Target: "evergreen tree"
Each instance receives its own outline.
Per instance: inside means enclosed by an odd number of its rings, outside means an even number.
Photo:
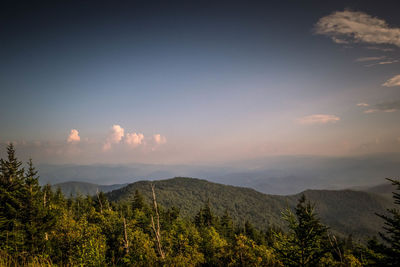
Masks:
[[[0,247],[12,252],[12,251],[17,252],[23,244],[23,234],[21,230],[20,216],[19,212],[23,206],[23,196],[25,195],[24,178],[24,170],[21,166],[22,162],[17,159],[15,155],[15,150],[12,143],[7,146],[7,153],[8,157],[6,160],[2,159],[0,161],[0,236]]]
[[[133,197],[132,206],[132,210],[134,211],[138,209],[138,210],[142,210],[145,206],[146,205],[143,197],[141,193],[136,189]]]
[[[376,263],[380,265],[391,266],[400,266],[400,210],[396,208],[387,209],[388,215],[376,214],[384,220],[384,227],[385,233],[379,233],[380,237],[386,242],[384,244],[377,242],[377,240],[369,242],[369,248],[373,250],[375,255],[374,259]],[[400,180],[387,179],[396,187],[397,192],[393,192],[393,197],[395,205],[400,205]]]
[[[44,251],[47,240],[47,233],[50,232],[55,223],[55,217],[53,212],[48,207],[44,206],[43,193],[40,188],[36,169],[33,166],[31,159],[28,163],[28,169],[26,173],[25,180],[26,193],[23,199],[24,200],[24,204],[20,212],[21,216],[21,222],[23,226],[25,238],[25,246],[30,255],[34,255],[39,252],[40,253]]]
[[[195,217],[195,223],[197,227],[207,226],[214,226],[215,218],[211,210],[209,199],[206,204],[205,204],[203,208],[201,208],[197,215]]]
[[[224,237],[228,239],[229,241],[233,241],[235,238],[234,227],[232,217],[229,215],[228,210],[225,210],[225,211],[220,221],[220,231]]]
[[[295,209],[295,214],[288,209],[283,215],[284,220],[288,223],[289,231],[288,235],[280,234],[276,234],[277,240],[275,244],[275,249],[280,258],[285,265],[294,266],[316,266],[327,251],[327,247],[324,243],[324,238],[326,241],[327,230],[328,228],[321,223],[315,212],[314,206],[302,195]]]

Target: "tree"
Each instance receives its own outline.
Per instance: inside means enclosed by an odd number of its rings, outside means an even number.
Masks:
[[[236,239],[233,245],[228,266],[282,266],[282,263],[278,260],[276,258],[272,250],[262,245],[258,245],[252,240],[244,235],[240,234],[236,236]]]
[[[0,236],[0,247],[12,252],[17,252],[23,244],[24,240],[23,232],[21,231],[20,214],[19,212],[23,206],[23,196],[25,195],[24,178],[24,168],[21,167],[22,162],[17,159],[15,155],[15,150],[12,143],[7,146],[7,153],[8,157],[6,160],[2,159],[0,161]]]
[[[195,217],[195,223],[197,227],[208,226],[214,226],[215,217],[214,216],[211,210],[209,199],[206,204],[205,204],[203,208],[201,208],[197,215]]]
[[[34,255],[39,252],[40,253],[44,251],[47,238],[47,233],[51,230],[55,223],[55,215],[48,207],[44,205],[43,194],[44,194],[41,190],[38,179],[37,172],[33,165],[32,160],[29,160],[25,178],[25,194],[23,198],[23,206],[20,212],[22,226],[24,231],[25,248],[26,248],[30,255]]]
[[[136,189],[134,195],[132,203],[132,209],[133,211],[138,210],[142,210],[146,205],[142,194]]]
[[[220,231],[224,237],[230,241],[233,241],[235,238],[233,221],[231,216],[229,215],[228,210],[225,210],[225,211],[220,221]]]
[[[388,215],[380,214],[376,215],[384,220],[384,228],[385,233],[379,233],[380,237],[385,241],[385,243],[381,243],[376,240],[371,240],[369,243],[369,248],[373,250],[374,260],[377,264],[381,265],[390,266],[400,266],[400,211],[397,208],[387,209]],[[396,187],[397,192],[393,192],[394,205],[400,205],[400,180],[386,179],[389,181]]]
[[[292,266],[316,266],[328,250],[325,242],[328,228],[321,223],[315,212],[315,207],[302,195],[295,209],[295,215],[291,210],[287,209],[283,214],[283,219],[287,222],[289,230],[287,235],[280,233],[276,234],[277,241],[274,245],[275,250],[284,264]]]

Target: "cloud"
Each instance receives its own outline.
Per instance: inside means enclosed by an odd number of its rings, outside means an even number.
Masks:
[[[367,47],[366,48],[366,49],[373,50],[377,50],[385,52],[391,52],[395,50],[392,48],[379,47],[373,46],[369,46]]]
[[[357,106],[362,107],[367,107],[370,105],[366,103],[361,102],[363,103],[358,103]]]
[[[334,115],[324,114],[313,114],[315,115],[311,115],[303,117],[298,119],[298,123],[306,125],[321,124],[334,123],[340,120],[340,118]]]
[[[377,104],[374,105],[373,108],[363,111],[368,114],[368,113],[383,112],[394,112],[400,110],[400,100],[396,100],[394,101],[390,101],[384,102]]]
[[[384,61],[370,64],[364,66],[369,67],[379,65],[385,65],[390,64],[397,63],[400,61],[398,60],[386,60],[388,61]]]
[[[156,135],[153,135],[154,142],[159,145],[160,144],[165,144],[167,140],[165,139],[167,138],[159,134],[154,134]]]
[[[107,138],[106,142],[103,147],[103,150],[108,150],[111,148],[112,144],[116,144],[121,142],[121,141],[124,136],[124,129],[119,125],[113,125],[109,134]]]
[[[135,147],[142,144],[142,143],[144,139],[144,135],[140,133],[139,134],[135,133],[127,133],[124,140],[125,140],[125,143],[133,147]]]
[[[383,84],[382,85],[382,86],[389,87],[400,86],[400,75],[397,75],[393,77],[387,81]]]
[[[80,140],[80,138],[78,130],[74,129],[71,129],[70,133],[67,139],[67,142],[70,143],[78,143]]]
[[[359,62],[374,61],[381,60],[387,57],[383,56],[379,56],[381,57],[361,57],[356,59],[355,62]]]
[[[391,27],[383,20],[369,15],[363,12],[356,12],[348,10],[343,11],[338,11],[331,14],[320,19],[315,26],[315,33],[328,36],[336,43],[346,43],[353,42],[357,43],[382,44],[388,44],[400,47],[400,28],[395,28]]]

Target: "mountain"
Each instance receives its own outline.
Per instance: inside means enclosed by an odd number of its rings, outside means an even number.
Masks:
[[[384,183],[386,184],[380,184],[375,186],[369,187],[355,187],[354,190],[362,191],[367,192],[373,193],[381,196],[386,198],[390,200],[392,200],[393,196],[393,192],[395,188],[394,186],[389,183]]]
[[[253,189],[219,184],[199,179],[178,177],[166,180],[154,181],[155,190],[159,204],[168,208],[174,206],[179,208],[182,216],[188,216],[193,217],[205,203],[209,202],[212,209],[217,215],[222,215],[226,209],[237,223],[242,224],[247,220],[254,224],[258,229],[265,229],[270,225],[282,226],[281,212],[288,207],[293,208],[296,204],[301,194],[285,196],[263,194]],[[331,228],[333,232],[343,236],[351,234],[357,238],[364,239],[369,236],[377,235],[382,226],[382,220],[375,215],[375,213],[386,213],[386,208],[394,206],[388,199],[373,193],[348,190],[307,190],[303,192],[309,200],[315,203],[317,211],[322,221]],[[151,199],[151,187],[149,181],[140,181],[107,193],[108,198],[113,201],[131,201],[136,190],[140,191],[150,203]]]
[[[63,165],[43,164],[38,164],[38,170],[40,174],[40,183],[43,185],[48,183],[53,184],[62,183],[72,181],[77,181],[95,184],[120,184],[136,182],[140,180],[155,179],[162,179],[166,177],[183,176],[191,176],[202,177],[206,179],[222,175],[232,171],[237,171],[237,169],[233,167],[216,166],[209,166],[173,165],[149,164],[132,164],[120,165],[104,164],[82,165],[67,164]]]
[[[79,194],[86,196],[87,195],[95,195],[97,191],[106,193],[107,192],[114,190],[119,189],[127,185],[127,184],[102,185],[101,185],[83,182],[71,181],[72,182],[68,182],[56,184],[52,186],[55,189],[60,188],[64,195],[68,197],[71,196],[76,196]]]
[[[55,165],[43,164],[38,166],[41,184],[53,184],[71,181],[78,181],[96,184],[120,184],[131,183],[142,180],[158,180],[167,177],[198,177],[218,183],[243,187],[248,187],[267,194],[277,194],[282,195],[295,194],[308,189],[327,189],[336,190],[350,188],[357,186],[369,187],[381,184],[385,177],[396,177],[400,172],[400,155],[392,154],[388,155],[381,155],[350,157],[294,156],[275,156],[210,166],[200,165],[176,165],[144,164],[108,165],[103,164],[87,165]]]
[[[250,187],[258,191],[268,194],[277,194],[282,195],[295,194],[303,191],[307,189],[324,189],[339,190],[358,186],[371,187],[383,183],[385,177],[396,177],[400,172],[400,156],[397,154],[388,154],[386,155],[376,155],[351,157],[286,156],[257,159],[245,162],[238,162],[235,168],[243,168],[242,172],[232,172],[216,177],[212,177],[208,180],[224,184],[228,184],[239,186]]]

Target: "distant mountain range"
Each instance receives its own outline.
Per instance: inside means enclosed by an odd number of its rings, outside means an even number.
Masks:
[[[70,181],[78,181],[102,185],[131,183],[141,180],[159,180],[168,177],[197,177],[222,184],[253,188],[258,191],[269,194],[285,195],[298,193],[308,189],[343,189],[355,187],[369,187],[381,184],[385,182],[384,178],[398,176],[400,172],[400,156],[396,154],[359,157],[349,157],[345,158],[333,157],[291,156],[272,157],[236,162],[214,166],[172,165],[139,164],[119,165],[39,165],[40,182],[54,184]]]
[[[285,196],[263,194],[252,189],[213,183],[205,180],[190,178],[175,178],[166,180],[154,181],[156,194],[160,205],[167,208],[174,206],[179,208],[182,216],[193,217],[205,203],[209,202],[213,211],[218,215],[222,215],[227,209],[236,222],[243,225],[247,219],[260,229],[265,229],[269,226],[274,225],[282,226],[281,212],[288,207],[293,208],[296,204],[301,194]],[[382,228],[382,220],[374,213],[385,213],[386,209],[393,206],[392,202],[387,198],[374,193],[349,190],[307,190],[303,192],[310,200],[316,204],[316,209],[322,221],[331,228],[334,233],[343,236],[351,234],[356,238],[364,240],[369,237],[376,235]],[[131,201],[136,190],[140,191],[150,204],[151,198],[151,189],[149,181],[139,181],[106,194],[111,201]]]
[[[127,185],[127,184],[102,185],[101,185],[83,182],[71,181],[72,182],[68,182],[56,184],[52,186],[56,191],[59,187],[60,188],[64,195],[68,197],[71,196],[84,195],[82,196],[90,195],[94,195],[98,192],[96,191],[107,193],[105,192],[109,192],[113,190],[119,189]]]

